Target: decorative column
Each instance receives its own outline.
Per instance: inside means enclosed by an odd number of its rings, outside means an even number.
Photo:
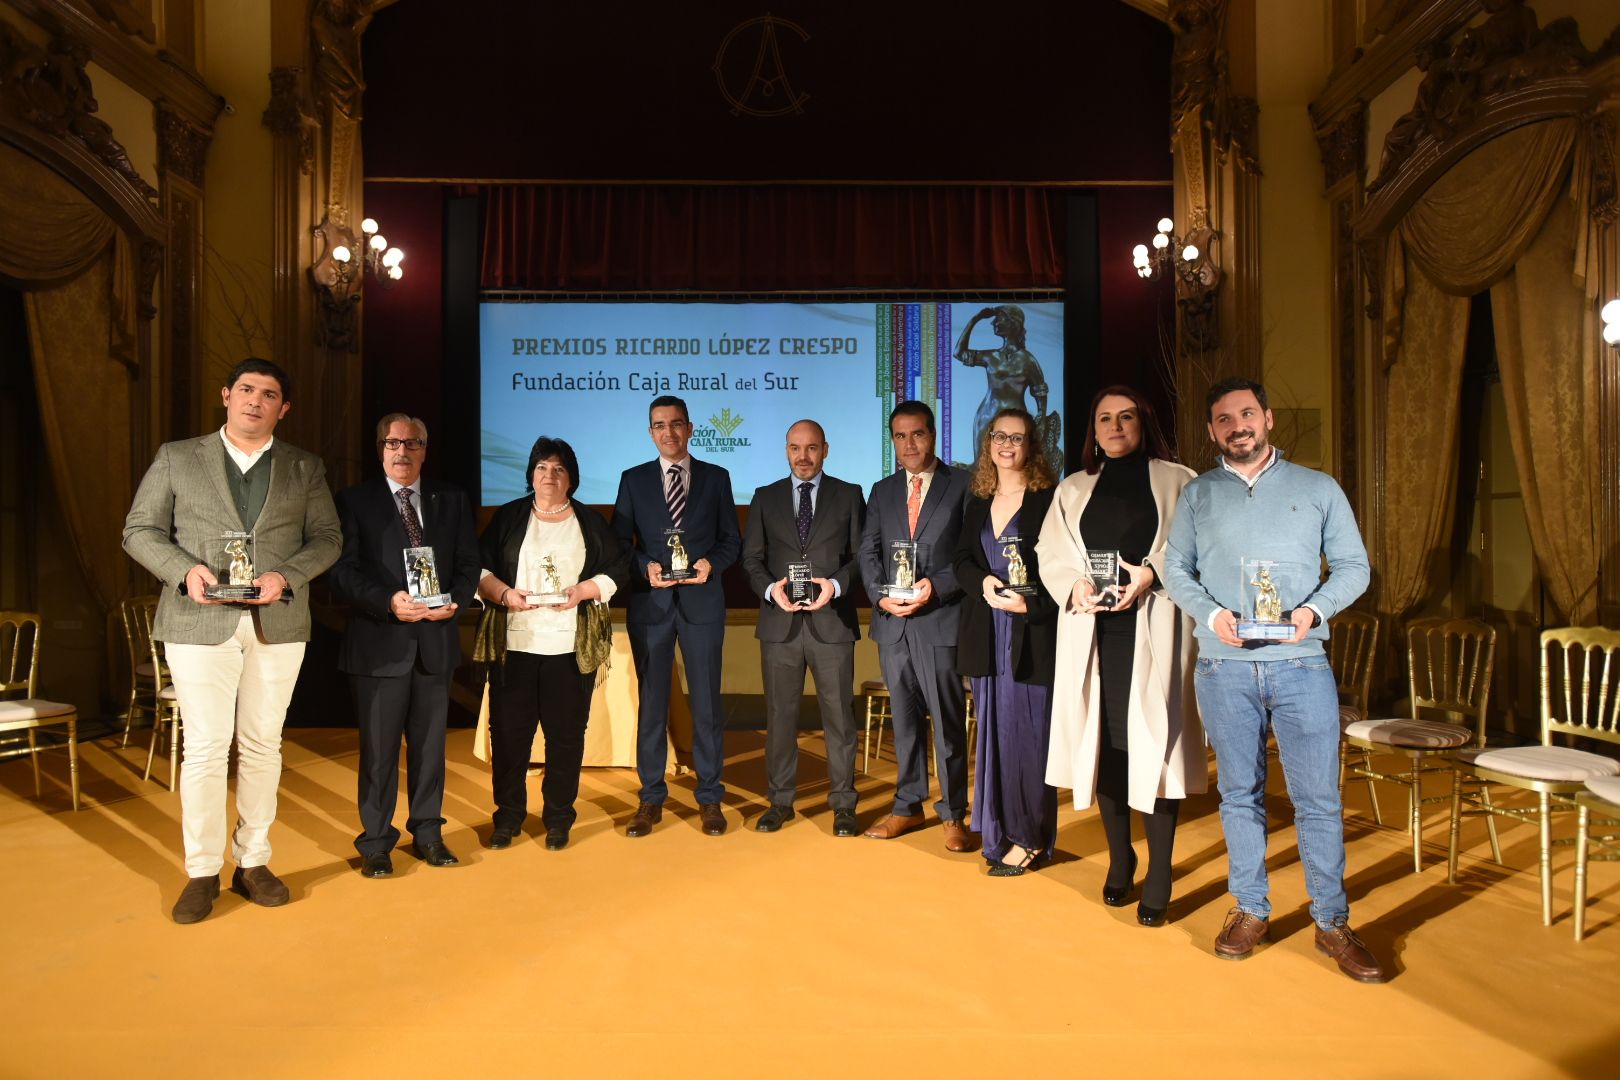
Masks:
[[[1234,75],[1230,45],[1234,13],[1252,37],[1253,0],[1169,0],[1169,23],[1175,39],[1172,61],[1172,116],[1176,220],[1179,232],[1207,252],[1220,272],[1214,286],[1178,281],[1176,379],[1178,403],[1177,442],[1182,459],[1196,469],[1213,463],[1213,451],[1207,439],[1203,402],[1209,387],[1221,378],[1238,374],[1258,379],[1261,372],[1258,164],[1254,141],[1258,107],[1253,97],[1236,93]],[[1245,56],[1253,51],[1253,40],[1242,42]]]

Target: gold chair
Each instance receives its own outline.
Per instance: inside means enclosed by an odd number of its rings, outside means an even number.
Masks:
[[[876,754],[880,759],[884,723],[892,720],[891,696],[883,680],[867,680],[861,684],[859,692],[866,699],[862,773],[869,773],[869,764],[873,751],[874,725],[876,729]],[[964,677],[964,709],[968,759],[972,760],[974,752],[974,737],[976,730],[976,713],[969,681]],[[933,741],[929,737],[927,745],[930,772],[934,772]]]
[[[138,712],[147,712],[156,716],[161,709],[156,697],[162,688],[155,673],[150,632],[158,600],[155,595],[130,597],[121,602],[119,606],[125,635],[130,671],[130,689],[126,712],[126,722],[120,746],[126,747]]]
[[[1578,810],[1578,831],[1576,845],[1574,928],[1575,941],[1580,941],[1584,937],[1586,903],[1587,866],[1589,859],[1620,860],[1620,833],[1593,835],[1590,828],[1594,823],[1605,828],[1620,825],[1620,776],[1592,777],[1586,781],[1586,790],[1576,795]],[[1595,820],[1591,816],[1594,810],[1604,816]],[[1601,849],[1594,853],[1593,847]]]
[[[37,613],[0,611],[0,735],[18,732],[26,733],[0,740],[0,758],[29,755],[32,762],[35,796],[41,793],[37,730],[46,727],[66,727],[70,768],[70,784],[73,810],[80,810],[79,766],[77,748],[77,713],[72,705],[43,700],[35,696],[41,636],[41,619]]]
[[[874,725],[876,729],[876,752],[880,759],[884,723],[892,719],[889,689],[882,680],[867,680],[861,684],[859,692],[866,699],[863,741],[863,760],[862,771],[869,774],[869,765],[873,750]]]
[[[1354,777],[1403,785],[1408,793],[1408,827],[1411,834],[1414,872],[1421,872],[1422,806],[1447,800],[1446,796],[1423,797],[1422,781],[1425,774],[1450,771],[1452,753],[1470,743],[1483,748],[1496,635],[1494,628],[1477,620],[1436,618],[1416,620],[1408,628],[1408,672],[1412,719],[1360,719],[1343,727],[1343,741],[1351,751],[1361,751],[1361,761],[1348,763],[1348,771]],[[1387,773],[1372,767],[1373,753],[1403,756],[1411,763],[1409,773]],[[1500,852],[1493,827],[1491,834],[1492,850],[1500,862]],[[1439,719],[1424,719],[1426,712]]]
[[[1620,744],[1620,631],[1592,628],[1562,628],[1542,631],[1540,649],[1541,744],[1533,746],[1461,751],[1455,756],[1449,852],[1448,880],[1455,882],[1460,821],[1464,813],[1500,816],[1538,824],[1540,841],[1539,862],[1543,925],[1551,925],[1551,814],[1577,810],[1576,797],[1592,778],[1620,775],[1620,763],[1609,757],[1552,743],[1555,734]],[[1463,794],[1462,786],[1466,777],[1537,794],[1535,807],[1504,806]],[[1464,800],[1473,808],[1464,812]]]
[[[152,623],[155,618],[156,604],[140,609],[138,614],[144,621],[144,634],[149,650],[148,662],[155,675],[156,690],[153,729],[143,781],[150,779],[158,743],[165,726],[168,725],[169,791],[176,790],[179,764],[178,753],[182,730],[182,719],[177,693],[172,683],[172,676],[164,659],[163,643],[152,636]]]
[[[1346,609],[1329,620],[1328,658],[1335,677],[1340,703],[1339,714],[1341,729],[1366,718],[1380,623],[1374,615]],[[1375,821],[1378,825],[1383,825],[1375,781],[1370,777],[1361,777],[1366,783]],[[1340,786],[1342,791],[1349,746],[1341,744]]]

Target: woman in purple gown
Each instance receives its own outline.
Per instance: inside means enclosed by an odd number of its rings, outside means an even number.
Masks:
[[[1031,414],[1015,407],[997,411],[982,437],[954,563],[963,596],[956,656],[960,673],[969,677],[977,721],[976,768],[972,826],[982,837],[982,851],[992,876],[1016,876],[1050,858],[1056,835],[1056,790],[1045,782],[1055,650],[1056,603],[1041,586],[1034,546],[1055,490],[1057,475],[1045,459]]]

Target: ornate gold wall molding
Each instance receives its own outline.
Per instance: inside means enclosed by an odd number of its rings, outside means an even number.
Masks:
[[[1368,115],[1366,105],[1358,100],[1347,109],[1327,128],[1317,130],[1316,135],[1324,169],[1324,188],[1332,188],[1346,178],[1355,177],[1359,184],[1365,172]]]
[[[167,100],[191,121],[211,131],[226,102],[209,88],[196,74],[143,43],[138,32],[133,33],[85,11],[68,0],[6,0],[13,8],[41,25],[56,28],[86,44],[91,59],[150,100]]]

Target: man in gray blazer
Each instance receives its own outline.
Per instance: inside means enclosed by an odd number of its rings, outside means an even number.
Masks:
[[[866,507],[858,486],[826,475],[821,469],[829,447],[820,424],[807,419],[790,426],[785,445],[791,476],[758,488],[750,508],[741,562],[761,603],[755,635],[760,641],[767,711],[766,761],[770,806],[755,825],[758,832],[774,832],[795,815],[798,721],[807,665],[814,677],[824,733],[835,836],[852,837],[858,833],[854,780],[855,726],[852,706],[854,642],[860,635],[852,590]],[[808,573],[809,598],[796,601],[792,594],[795,576]]]
[[[944,825],[945,846],[952,852],[972,851],[973,839],[967,828],[967,754],[964,690],[955,662],[960,592],[952,563],[970,483],[968,475],[938,460],[934,455],[935,427],[933,411],[920,401],[903,401],[890,413],[890,431],[900,469],[872,486],[860,553],[861,576],[873,606],[871,637],[878,643],[882,673],[890,693],[898,776],[892,813],[865,831],[868,837],[891,840],[922,825],[929,783],[925,735],[932,715],[935,752],[942,794],[935,807]],[[895,541],[914,541],[917,546],[911,570],[920,593],[911,601],[886,596],[881,587],[891,580],[891,554]]]
[[[139,487],[124,528],[124,549],[161,582],[154,637],[162,641],[183,717],[182,822],[188,882],[172,912],[176,922],[191,924],[207,916],[218,893],[226,829],[226,767],[233,737],[239,745],[232,888],[261,906],[277,906],[289,900],[288,888],[267,868],[281,765],[281,729],[310,633],[308,583],[335,562],[342,548],[339,522],[320,458],[273,438],[274,427],[290,410],[291,388],[286,372],[269,361],[250,358],[237,364],[221,394],[227,417],[220,432],[162,445]],[[204,590],[218,579],[205,561],[224,533],[252,532],[251,561],[258,598],[234,603],[208,599]]]

